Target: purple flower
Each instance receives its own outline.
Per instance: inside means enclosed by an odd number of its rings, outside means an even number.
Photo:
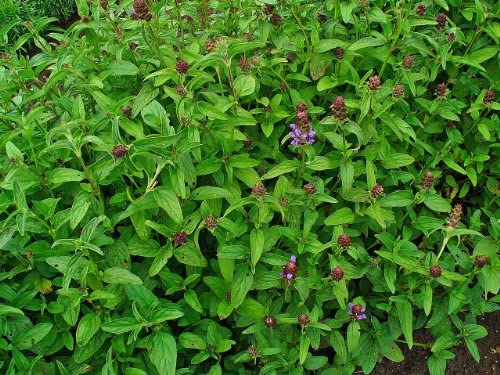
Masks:
[[[316,132],[312,130],[309,124],[300,127],[295,124],[291,124],[290,127],[293,130],[289,134],[292,139],[291,144],[294,146],[309,144],[310,145],[314,143],[316,139],[314,139]]]
[[[364,313],[366,308],[359,304],[348,303],[349,309],[348,314],[351,318],[355,319],[360,320],[366,319],[366,315]]]
[[[287,264],[283,266],[283,270],[280,274],[281,277],[287,280],[294,280],[298,271],[298,267],[296,262],[298,258],[294,255],[290,256],[290,260]]]

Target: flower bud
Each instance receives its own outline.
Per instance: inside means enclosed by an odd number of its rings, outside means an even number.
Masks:
[[[339,247],[344,250],[348,248],[351,244],[351,240],[349,235],[346,233],[342,233],[344,234],[339,235],[337,242]]]
[[[439,265],[433,265],[435,266],[431,266],[429,270],[430,275],[432,278],[436,278],[440,277],[442,273],[441,268]]]
[[[344,275],[344,270],[339,266],[338,266],[331,270],[331,276],[333,280],[338,282],[339,281],[343,279]]]

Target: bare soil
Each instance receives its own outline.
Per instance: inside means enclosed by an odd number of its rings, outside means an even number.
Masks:
[[[464,342],[460,346],[450,349],[456,355],[453,360],[448,361],[446,371],[446,375],[497,375],[500,371],[500,334],[499,336],[500,326],[499,322],[500,314],[500,310],[478,318],[478,323],[486,328],[488,332],[488,336],[477,341],[481,359],[479,364],[474,360],[470,354]],[[429,374],[427,363],[427,359],[430,355],[430,349],[422,347],[415,347],[411,350],[402,348],[405,359],[402,363],[394,363],[385,359],[375,368],[371,375],[422,375]],[[428,343],[432,342],[432,336],[425,330],[420,330],[415,332],[415,341],[418,342]]]

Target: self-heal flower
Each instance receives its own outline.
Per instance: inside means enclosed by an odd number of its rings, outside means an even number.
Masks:
[[[283,266],[283,270],[280,274],[280,276],[286,280],[291,280],[295,279],[298,269],[297,262],[296,264],[297,259],[295,255],[290,256],[290,260],[287,264]]]
[[[359,304],[348,303],[349,308],[348,315],[353,319],[361,320],[366,319],[365,309],[366,308]]]
[[[300,146],[308,144],[311,145],[315,142],[315,136],[316,132],[311,129],[310,125],[303,126],[299,126],[295,124],[291,124],[290,127],[293,130],[289,134],[292,139],[291,144],[294,146]]]

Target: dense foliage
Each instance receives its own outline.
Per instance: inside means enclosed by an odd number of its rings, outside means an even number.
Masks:
[[[32,42],[42,51],[31,58],[19,54],[18,45],[9,44],[0,59],[0,203],[0,369],[4,374],[175,374],[291,374],[314,373],[325,375],[351,374],[357,369],[369,374],[381,358],[403,361],[401,346],[429,345],[428,364],[431,374],[445,374],[446,361],[454,356],[450,348],[464,340],[474,359],[480,360],[475,340],[488,334],[475,318],[497,309],[500,269],[498,256],[499,224],[499,124],[496,86],[499,76],[499,3],[490,0],[401,2],[376,0],[318,2],[314,1],[92,1],[76,1],[81,19],[64,34],[53,32],[43,40],[35,31]],[[431,344],[413,342],[413,331],[427,329],[435,339]]]

